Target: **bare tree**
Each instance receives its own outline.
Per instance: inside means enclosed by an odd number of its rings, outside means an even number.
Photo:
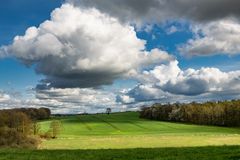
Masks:
[[[50,127],[50,128],[52,132],[52,138],[57,138],[57,136],[60,132],[61,128],[61,122],[57,120],[55,120],[51,122]]]
[[[38,122],[36,121],[34,122],[33,123],[33,133],[34,135],[38,135],[40,130],[40,126]]]

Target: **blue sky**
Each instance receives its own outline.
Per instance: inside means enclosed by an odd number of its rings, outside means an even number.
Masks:
[[[50,15],[53,9],[60,6],[62,2],[58,0],[50,0],[52,1],[44,0],[35,1],[27,0],[22,0],[18,1],[14,0],[10,0],[3,3],[5,4],[0,6],[0,19],[1,23],[0,28],[0,45],[7,45],[11,43],[13,39],[16,35],[23,35],[28,27],[33,26],[37,26],[45,20],[50,18]],[[3,90],[12,90],[24,92],[26,88],[30,86],[34,87],[42,77],[41,75],[36,75],[32,67],[29,68],[24,65],[14,58],[8,58],[6,59],[0,59],[0,74],[2,75],[0,81],[0,89]]]
[[[239,48],[234,44],[239,42],[234,36],[239,33],[240,27],[237,13],[229,18],[230,6],[226,6],[226,15],[217,15],[218,19],[214,18],[203,20],[198,18],[205,14],[201,8],[197,8],[197,13],[188,14],[182,12],[183,8],[178,8],[172,14],[165,10],[158,11],[162,6],[148,6],[156,10],[156,16],[149,12],[147,6],[152,4],[142,1],[137,5],[145,9],[141,13],[133,6],[124,1],[118,10],[114,7],[115,3],[108,0],[103,4],[97,1],[88,2],[83,0],[71,0],[67,2],[56,0],[41,0],[37,1],[23,0],[8,0],[0,8],[0,46],[6,47],[8,56],[0,59],[0,103],[7,103],[1,101],[1,96],[8,94],[12,97],[11,92],[18,92],[22,95],[21,100],[26,101],[29,88],[33,88],[32,92],[34,99],[40,100],[44,97],[56,101],[56,105],[70,106],[69,99],[78,98],[69,93],[76,91],[80,93],[89,93],[97,101],[96,94],[108,99],[107,103],[120,107],[128,108],[128,104],[143,102],[149,103],[149,99],[157,99],[157,102],[166,102],[179,100],[188,101],[195,100],[198,95],[204,100],[214,99],[237,98],[240,63]],[[127,57],[135,50],[124,53],[126,57],[120,58],[118,63],[105,66],[109,53],[99,53],[94,51],[102,52],[98,45],[93,45],[100,43],[97,39],[103,38],[109,43],[102,42],[103,49],[108,48],[110,44],[115,44],[109,48],[113,53],[116,46],[116,57],[124,52],[117,50],[125,47],[127,49],[137,47],[138,52],[135,57],[146,52],[150,57],[157,48],[160,57],[151,59],[151,63],[145,58],[143,64],[148,63],[148,67],[135,60]],[[67,37],[62,35],[70,31],[72,27],[65,29],[64,18],[65,14],[76,18],[72,22],[70,18],[65,20],[72,24],[75,28],[90,27],[98,20],[98,14],[102,14],[102,20],[95,23],[102,26],[101,30],[96,26],[97,33],[116,33],[116,37],[127,39],[119,42],[122,48],[118,48],[117,41],[101,34],[95,36],[88,32],[76,30]],[[55,39],[67,46],[75,47],[75,55],[79,60],[61,56],[67,52],[71,53],[65,48],[65,52],[53,51],[46,45],[51,44],[55,50]],[[20,46],[14,43],[19,41],[14,39],[16,35],[25,36],[34,32],[38,34],[34,41],[19,42]],[[132,43],[125,32],[118,35],[116,31],[111,31],[116,26],[124,31],[135,32],[131,36]],[[52,35],[44,40],[45,47],[34,44],[41,35]],[[104,54],[103,64],[99,64],[98,68],[91,68],[91,64],[95,64],[99,61],[90,61],[95,59]],[[58,26],[59,32],[53,30],[47,25],[42,25],[47,20]],[[52,92],[69,97],[68,100],[57,101]],[[91,104],[80,101],[83,109],[86,105],[94,111],[95,104]],[[135,31],[128,30],[136,21],[141,27],[135,27]],[[130,67],[122,69],[121,64],[129,60]],[[85,17],[93,18],[93,22],[80,22]],[[24,33],[30,26],[36,26],[31,33]],[[142,39],[146,42],[145,49],[141,49]],[[106,15],[117,19],[117,21],[110,21]],[[118,103],[112,101],[114,96],[119,98]],[[233,85],[235,89],[227,89],[227,85]],[[114,24],[110,27],[106,25],[109,21]],[[26,67],[25,63],[29,61],[32,65]],[[166,53],[169,58],[163,57],[162,52]],[[38,107],[47,104],[37,104],[33,103]],[[22,50],[23,45],[30,50]],[[94,7],[98,12],[90,10]],[[51,20],[50,15],[55,10]],[[166,72],[166,68],[173,72]],[[212,74],[217,74],[217,78]],[[165,8],[170,7],[166,4]],[[87,40],[88,36],[92,38]],[[224,40],[221,36],[226,37]],[[47,42],[50,38],[52,41]],[[124,12],[126,8],[128,12]]]
[[[8,0],[3,3],[0,7],[0,21],[1,19],[0,33],[1,37],[0,42],[2,44],[6,44],[10,43],[15,36],[21,34],[23,34],[28,27],[38,25],[45,20],[50,18],[50,14],[53,9],[60,6],[62,2],[59,0],[53,0],[49,1],[45,0],[34,1],[28,0],[22,0],[18,1],[14,0]]]

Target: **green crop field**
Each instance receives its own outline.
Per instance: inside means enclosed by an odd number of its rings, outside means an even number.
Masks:
[[[137,159],[172,160],[194,160],[198,159],[209,160],[240,160],[240,128],[233,128],[195,125],[176,123],[153,121],[138,118],[138,112],[127,112],[125,113],[115,113],[108,115],[103,114],[89,115],[80,115],[54,118],[50,120],[40,122],[42,132],[47,131],[52,120],[57,119],[61,121],[62,127],[62,131],[57,139],[49,140],[44,140],[41,144],[39,150],[18,150],[4,149],[0,150],[0,160],[7,160],[11,159],[18,160],[88,160],[133,160]]]
[[[108,149],[86,150],[0,150],[0,160],[240,160],[240,147],[236,146],[219,146],[217,147],[199,147],[177,148],[150,148],[128,149]]]
[[[128,112],[124,113],[116,113],[108,115],[104,114],[71,116],[60,118],[62,125],[62,131],[58,139],[44,141],[40,147],[43,149],[112,149],[135,148],[145,148],[168,147],[191,147],[198,146],[221,145],[240,145],[240,128],[232,128],[208,126],[204,126],[184,124],[164,122],[146,120],[144,119],[140,119],[137,112]],[[45,132],[49,127],[50,121],[41,122],[41,127]]]

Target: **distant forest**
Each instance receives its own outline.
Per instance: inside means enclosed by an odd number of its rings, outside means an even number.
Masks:
[[[230,101],[210,102],[201,103],[197,103],[193,102],[188,104],[182,104],[178,103],[172,104],[155,104],[149,107],[142,107],[140,113],[140,117],[143,118],[162,121],[180,122],[196,124],[205,125],[227,126],[232,127],[236,126],[240,126],[240,100],[234,100]]]
[[[40,109],[32,108],[20,108],[18,109],[17,109],[0,110],[0,147],[4,147],[35,148],[37,147],[39,143],[39,139],[37,135],[40,129],[40,127],[37,122],[38,120],[42,120],[50,118],[51,112],[48,108],[38,108]]]

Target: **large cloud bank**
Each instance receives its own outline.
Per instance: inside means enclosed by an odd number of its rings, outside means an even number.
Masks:
[[[163,61],[171,59],[171,57],[166,52],[156,49],[149,52],[145,51],[145,41],[137,38],[134,28],[128,24],[121,24],[117,19],[104,14],[93,8],[89,9],[81,9],[65,3],[62,7],[54,10],[51,15],[51,20],[48,20],[41,24],[38,28],[34,27],[28,28],[24,36],[17,36],[15,37],[12,45],[2,47],[1,52],[16,57],[21,60],[27,65],[36,64],[36,71],[41,74],[46,75],[46,77],[38,87],[41,89],[48,87],[64,88],[85,87],[97,87],[106,84],[111,84],[115,79],[126,76],[132,72],[136,72],[147,66],[157,64]]]
[[[143,23],[144,22],[158,21],[162,21],[174,19],[189,19],[194,21],[205,22],[220,19],[231,16],[240,17],[240,11],[238,6],[240,6],[240,2],[237,0],[66,0],[69,2],[81,7],[94,7],[104,12],[119,18],[124,21],[131,21]]]
[[[52,89],[38,90],[34,91],[34,90],[29,91],[30,96],[26,99],[22,99],[19,97],[14,96],[14,94],[8,93],[0,92],[0,108],[10,109],[11,108],[21,108],[23,107],[28,108],[35,107],[33,108],[47,107],[51,109],[52,113],[69,113],[73,114],[80,113],[84,113],[84,112],[88,113],[105,112],[107,107],[111,107],[115,111],[122,111],[126,110],[126,106],[116,103],[116,95],[113,93],[108,91],[104,91],[100,89],[96,89],[86,88],[82,89],[78,88],[67,88],[63,89],[57,88],[50,88]]]
[[[235,55],[240,53],[239,44],[239,36],[240,27],[239,23],[240,11],[239,9],[240,1],[236,0],[170,0],[172,1],[164,0],[120,0],[106,0],[102,1],[96,0],[68,0],[68,2],[80,7],[86,8],[93,7],[98,9],[103,12],[116,17],[124,22],[130,22],[141,25],[157,23],[163,23],[167,21],[187,21],[193,24],[193,33],[195,34],[195,38],[188,41],[188,43],[180,47],[179,50],[185,56],[205,55],[222,54],[228,54]]]
[[[181,70],[178,65],[178,61],[175,60],[170,62],[169,64],[164,64],[157,66],[153,69],[149,71],[144,71],[143,73],[136,76],[141,84],[119,96],[119,100],[125,103],[150,100],[150,101],[159,100],[164,102],[191,101],[199,101],[202,97],[202,100],[219,100],[226,99],[230,97],[235,98],[239,98],[240,84],[240,71],[223,72],[217,68],[208,68],[194,69],[190,68],[186,70]]]

